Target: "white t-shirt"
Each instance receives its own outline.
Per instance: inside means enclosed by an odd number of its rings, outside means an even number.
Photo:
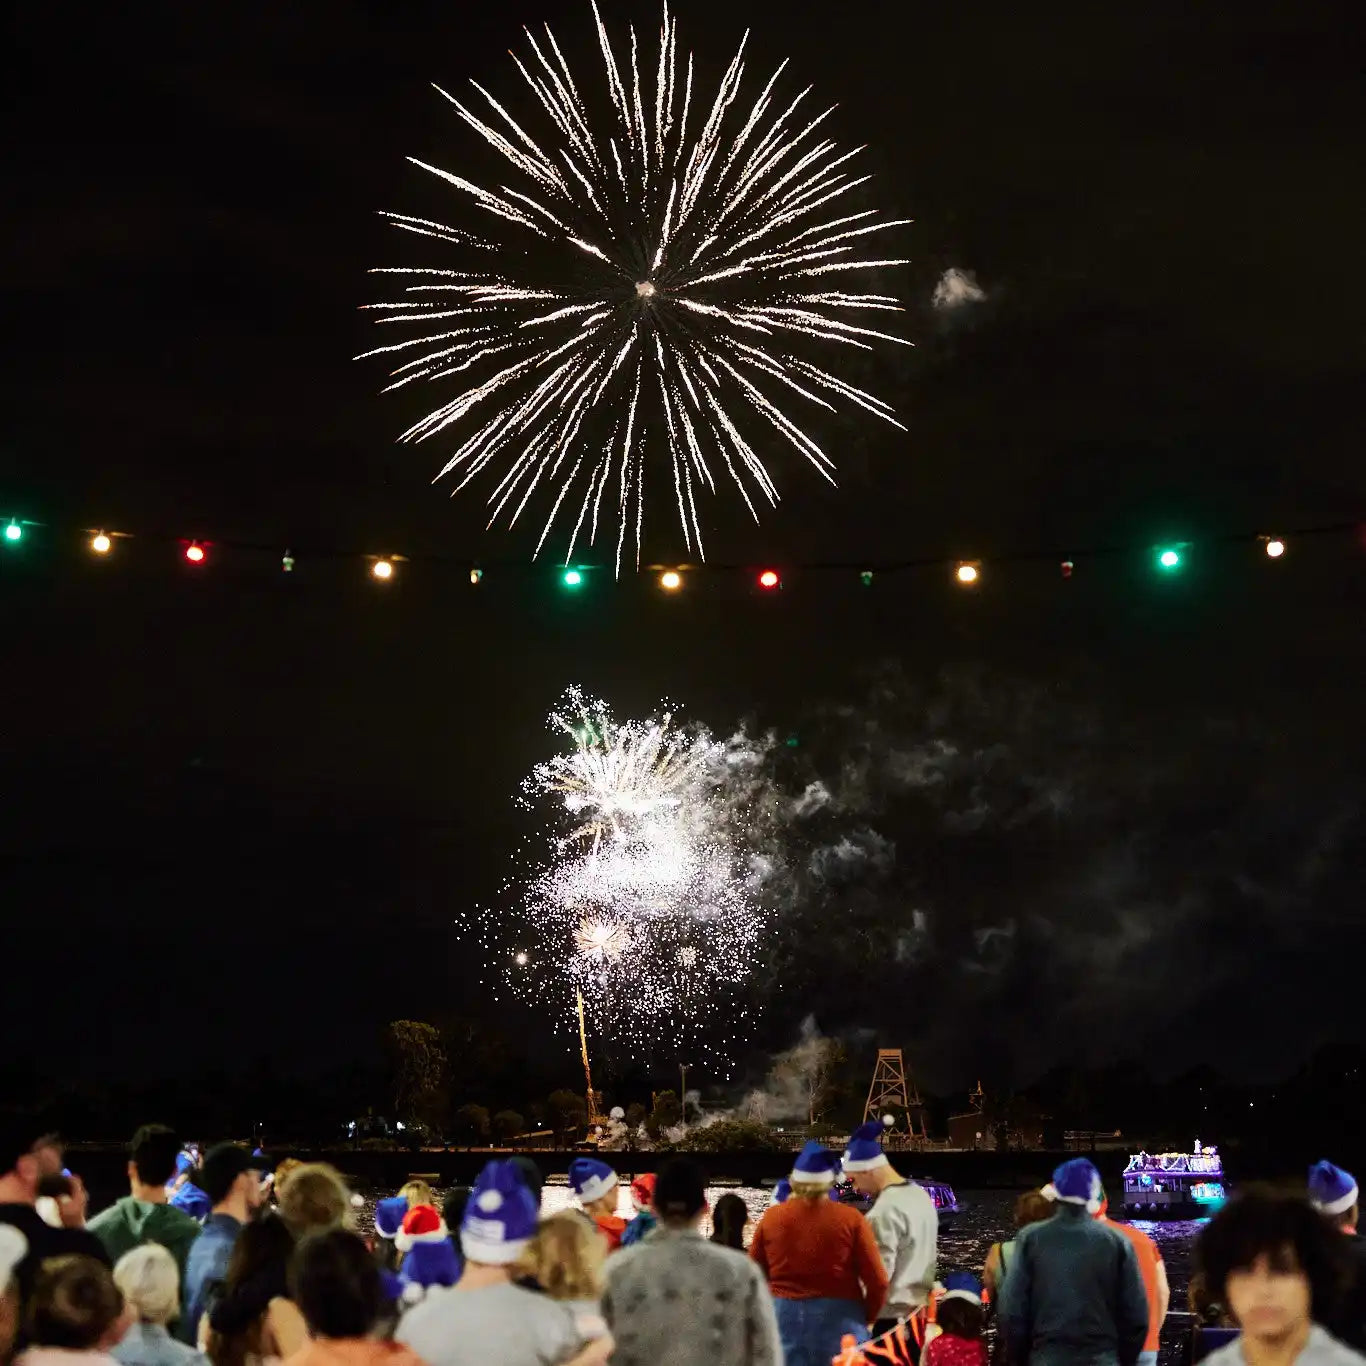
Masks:
[[[575,1353],[582,1339],[569,1309],[543,1295],[509,1283],[468,1290],[453,1287],[430,1290],[424,1300],[403,1316],[394,1337],[432,1366],[555,1366]]]
[[[867,1220],[889,1279],[887,1297],[881,1313],[882,1318],[904,1317],[927,1302],[934,1282],[937,1250],[938,1215],[932,1199],[924,1189],[911,1181],[884,1187],[867,1214]]]

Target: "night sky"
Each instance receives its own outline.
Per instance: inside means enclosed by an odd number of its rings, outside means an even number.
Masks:
[[[383,367],[351,358],[379,341],[361,305],[383,296],[366,269],[420,259],[377,210],[459,218],[466,210],[404,156],[456,169],[487,160],[429,83],[455,90],[473,76],[514,102],[520,24],[549,20],[584,86],[600,81],[588,4],[523,0],[520,6],[248,0],[240,5],[28,6],[18,20],[7,191],[0,513],[51,524],[0,556],[5,1012],[29,1021],[36,1067],[106,1079],[272,1058],[301,1073],[369,1051],[384,1020],[448,1009],[482,1014],[477,949],[451,931],[453,914],[492,900],[532,822],[512,804],[518,780],[550,747],[542,719],[567,684],[581,683],[630,716],[671,697],[713,729],[800,736],[781,781],[843,788],[842,810],[794,834],[795,875],[780,905],[756,1047],[783,1047],[806,1014],[866,1046],[901,1044],[933,1084],[965,1087],[983,1067],[1016,1082],[1079,1056],[1273,1076],[1329,1038],[1366,1041],[1361,1005],[1366,544],[1353,534],[1298,541],[1274,567],[1249,543],[1197,549],[1181,576],[1155,576],[1143,551],[1057,570],[1064,552],[1355,522],[1366,510],[1360,442],[1363,288],[1359,15],[1327,0],[1095,5],[683,3],[679,31],[714,79],[748,25],[754,61],[744,90],[790,56],[789,85],[839,103],[831,135],[867,147],[877,205],[916,222],[900,239],[914,264],[889,275],[917,349],[877,360],[874,378],[910,432],[841,419],[830,428],[840,488],[779,457],[783,503],[756,530],[733,495],[706,505],[714,556],[751,563],[973,556],[988,563],[980,591],[963,594],[940,568],[888,579],[788,571],[783,594],[759,598],[740,575],[699,581],[677,600],[599,574],[574,598],[526,569],[539,527],[484,533],[483,498],[431,486],[446,447],[395,445],[430,395],[379,395]],[[446,554],[518,566],[471,590],[458,568],[419,560],[384,591],[333,550]],[[973,271],[987,299],[946,316],[929,302],[947,268]],[[162,536],[249,542],[193,575]],[[103,564],[81,551],[81,528],[141,532]],[[608,0],[607,22],[654,32],[655,10]],[[844,842],[878,853],[834,876],[820,851]],[[666,505],[646,555],[681,557]],[[991,570],[993,554],[1037,549],[1058,555]]]

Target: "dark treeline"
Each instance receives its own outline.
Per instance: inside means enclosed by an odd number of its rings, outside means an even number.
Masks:
[[[1162,1080],[1141,1063],[1130,1061],[1099,1069],[1057,1068],[1026,1089],[985,1097],[984,1122],[1000,1146],[1059,1146],[1066,1131],[1120,1132],[1135,1145],[1188,1147],[1195,1139],[1219,1144],[1242,1167],[1264,1174],[1289,1172],[1326,1153],[1348,1161],[1366,1132],[1366,1051],[1339,1045],[1325,1047],[1292,1075],[1275,1084],[1238,1084],[1203,1066]],[[36,1065],[9,1064],[0,1074],[0,1084],[11,1105],[40,1108],[71,1141],[118,1142],[150,1118],[172,1122],[187,1136],[254,1136],[270,1144],[333,1145],[347,1141],[351,1121],[360,1121],[359,1142],[370,1116],[372,1137],[416,1104],[392,1051],[349,1066],[302,1076],[264,1056],[236,1071],[214,1070],[106,1083],[45,1076]],[[585,1122],[581,1074],[559,1059],[540,1061],[503,1054],[486,1041],[446,1030],[438,1095],[428,1098],[429,1140],[463,1143],[511,1140],[516,1129],[546,1127],[567,1138]],[[621,1105],[635,1121],[651,1115],[670,1123],[680,1115],[677,1073],[652,1076],[638,1068],[604,1080],[604,1106]],[[816,1122],[833,1134],[861,1120],[871,1058],[844,1054],[816,1101]],[[929,1137],[946,1137],[949,1117],[969,1110],[966,1095],[924,1096]],[[744,1093],[704,1087],[700,1099],[707,1112],[740,1105]],[[397,1142],[421,1142],[411,1122]]]

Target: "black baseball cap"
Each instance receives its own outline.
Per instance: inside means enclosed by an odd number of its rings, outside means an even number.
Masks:
[[[264,1155],[255,1155],[243,1146],[230,1143],[221,1143],[208,1150],[201,1163],[197,1183],[213,1203],[217,1204],[226,1198],[233,1184],[242,1173],[250,1170],[265,1171],[270,1170],[270,1160]]]

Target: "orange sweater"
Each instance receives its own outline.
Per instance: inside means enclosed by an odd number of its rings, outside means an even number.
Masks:
[[[754,1236],[749,1254],[766,1274],[773,1296],[785,1299],[831,1298],[862,1303],[867,1323],[875,1321],[886,1296],[888,1278],[866,1219],[854,1210],[823,1197],[813,1200],[794,1197],[765,1211]]]

